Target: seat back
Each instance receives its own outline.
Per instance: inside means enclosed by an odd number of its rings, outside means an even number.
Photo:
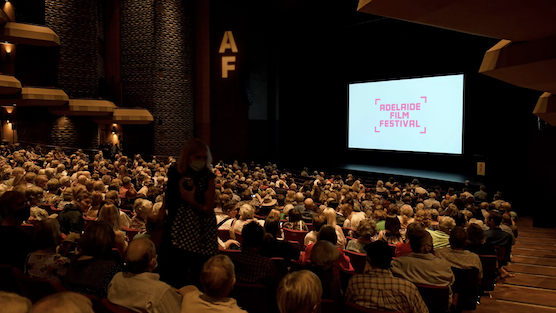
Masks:
[[[503,266],[507,264],[509,260],[508,261],[508,257],[506,254],[506,248],[503,246],[495,246],[496,252],[497,250],[498,260],[499,266]]]
[[[136,312],[114,304],[109,301],[108,299],[104,298],[101,301],[105,308],[109,310],[110,312],[115,313],[129,313]]]
[[[128,236],[129,241],[132,241],[135,236],[136,235],[140,232],[142,231],[138,229],[132,229],[122,226],[122,229],[126,232],[127,238]]]
[[[323,313],[334,313],[335,311],[335,304],[333,300],[329,299],[321,299],[320,305],[321,309],[320,312]]]
[[[309,232],[305,231],[300,231],[292,230],[287,228],[283,228],[284,235],[284,239],[288,241],[296,241],[300,243],[304,243],[304,239],[306,235]]]
[[[50,295],[55,293],[56,291],[49,281],[42,279],[34,278],[30,277],[25,274],[20,270],[16,268],[12,269],[18,285],[21,291],[22,295],[30,299],[34,303],[46,296]]]
[[[229,296],[236,299],[238,306],[250,313],[267,313],[276,311],[275,308],[275,300],[273,301],[274,297],[269,295],[267,288],[261,284],[254,284],[237,282],[234,286]]]
[[[480,285],[481,292],[486,291],[493,291],[495,286],[498,272],[498,265],[497,267],[498,256],[494,255],[479,255],[482,264],[483,270],[483,276],[481,280]]]
[[[234,232],[235,236],[235,238],[241,245],[242,243],[242,234],[239,232]]]
[[[19,228],[26,233],[32,238],[33,237],[34,229],[34,225],[32,224],[21,224]]]
[[[423,299],[429,310],[429,313],[446,313],[449,309],[449,301],[450,287],[446,286],[435,286],[420,284],[415,284],[419,291]]]
[[[355,272],[359,273],[363,273],[365,268],[366,262],[366,254],[356,252],[348,250],[344,250],[344,252],[348,257],[349,255],[351,265],[352,265]]]
[[[392,313],[397,311],[392,311],[378,310],[367,308],[350,301],[346,301],[345,304],[344,312],[349,313]]]
[[[476,310],[479,282],[479,271],[477,268],[467,269],[463,269],[452,267],[452,271],[455,277],[455,281],[453,285],[452,284],[453,299],[452,303],[456,306],[456,312],[460,312],[463,310]]]
[[[339,274],[340,278],[341,288],[344,294],[346,293],[348,284],[350,279],[354,276],[354,275],[359,274],[354,271],[348,271],[341,269],[339,269]],[[333,268],[336,269],[336,268],[337,267]]]
[[[0,264],[0,291],[11,292],[19,294],[21,294],[21,291],[17,283],[17,281],[14,273],[12,269],[12,265],[6,264]]]
[[[271,259],[279,273],[280,273],[281,277],[285,276],[287,273],[287,269],[285,259],[281,257],[272,257]]]
[[[225,242],[230,239],[230,231],[228,230],[224,230],[218,229],[217,232],[218,237],[224,242]]]

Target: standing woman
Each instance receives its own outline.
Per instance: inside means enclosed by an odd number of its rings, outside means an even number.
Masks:
[[[176,164],[171,166],[168,173],[168,184],[163,206],[160,211],[159,218],[165,221],[165,232],[163,237],[160,272],[163,280],[175,287],[180,288],[187,284],[194,284],[200,287],[199,274],[204,263],[212,256],[218,252],[216,219],[214,211],[215,190],[214,175],[211,164],[212,158],[209,148],[204,142],[198,139],[189,139],[182,149],[180,156]]]

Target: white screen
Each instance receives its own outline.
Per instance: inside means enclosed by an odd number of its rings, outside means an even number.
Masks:
[[[457,154],[462,154],[463,108],[463,97],[464,75],[451,75],[433,77],[362,83],[354,83],[349,85],[348,140],[348,148],[386,150]]]

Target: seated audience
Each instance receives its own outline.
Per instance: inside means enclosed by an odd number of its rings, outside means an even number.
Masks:
[[[439,223],[438,230],[427,230],[430,234],[433,239],[433,249],[437,249],[450,246],[449,237],[450,239],[450,232],[456,225],[455,220],[448,216],[443,216]]]
[[[35,250],[33,242],[30,236],[19,228],[23,221],[29,218],[30,210],[30,206],[24,194],[16,191],[6,191],[0,198],[0,215],[2,219],[0,230],[0,238],[5,239],[0,241],[0,264],[10,265],[23,270],[26,258],[28,254]]]
[[[320,230],[317,237],[318,241],[324,240],[329,242],[333,244],[337,242],[337,234],[334,228],[329,225],[325,225]],[[340,256],[337,259],[335,264],[338,269],[342,269],[348,271],[352,271],[354,270],[350,262],[350,258],[346,255],[345,256],[344,250],[336,245]],[[303,256],[302,262],[306,264],[310,263],[311,256],[313,248],[315,244],[311,244],[305,248],[305,252]]]
[[[307,233],[304,239],[304,245],[307,246],[313,243],[317,243],[317,235],[320,230],[322,226],[326,224],[325,216],[322,214],[317,214],[313,216],[312,224],[314,229]]]
[[[61,228],[61,232],[67,235],[71,232],[81,234],[83,230],[84,221],[83,218],[83,214],[87,212],[90,207],[92,202],[90,193],[83,189],[77,188],[73,188],[73,201],[65,206],[62,212],[60,212],[57,218],[60,224]]]
[[[338,248],[344,249],[347,242],[342,228],[337,224],[337,215],[336,211],[332,208],[329,207],[324,210],[323,213],[326,219],[326,224],[333,227],[335,229],[337,238],[337,242],[335,244]]]
[[[92,219],[96,219],[98,216],[99,211],[103,200],[103,195],[101,192],[95,191],[91,194],[91,206],[87,211],[85,215],[88,218]]]
[[[229,200],[228,202],[224,203],[222,207],[221,212],[216,212],[216,217],[217,229],[222,230],[228,230],[232,229],[232,225],[235,221],[235,219],[238,213],[237,202],[234,200]]]
[[[146,226],[147,216],[151,213],[153,204],[149,200],[137,198],[134,203],[133,208],[135,215],[131,220],[130,227],[132,229],[137,229],[142,231],[146,230]]]
[[[32,308],[31,313],[94,313],[92,303],[90,299],[81,294],[72,292],[62,292],[50,295],[38,301]]]
[[[256,221],[258,220],[254,218],[255,210],[254,208],[251,204],[245,203],[240,206],[239,210],[240,218],[234,221],[233,224],[232,228],[230,230],[231,238],[235,238],[235,233],[233,232],[237,232],[241,233],[244,226],[252,221]]]
[[[349,250],[361,253],[366,253],[364,247],[372,242],[372,238],[376,235],[377,231],[375,222],[372,219],[368,218],[361,221],[358,226],[357,230],[358,238],[354,240],[350,240],[345,250]]]
[[[385,230],[379,232],[376,236],[376,240],[383,241],[389,244],[394,244],[403,243],[404,241],[403,237],[400,231],[401,228],[400,221],[397,217],[386,217]]]
[[[66,275],[62,282],[65,288],[72,291],[90,295],[94,295],[100,298],[105,298],[107,294],[107,288],[114,275],[122,270],[122,265],[121,261],[116,260],[112,250],[115,244],[115,234],[109,224],[100,221],[98,222],[91,222],[79,240],[79,248],[80,252],[70,264]]]
[[[30,300],[17,294],[8,292],[0,291],[0,302],[2,305],[2,312],[9,313],[26,313],[30,312],[32,305]]]
[[[512,241],[512,236],[508,233],[504,231],[499,227],[502,221],[502,216],[499,211],[492,210],[488,217],[487,225],[490,229],[484,232],[486,243],[490,244],[494,246],[500,246],[505,248],[505,252],[504,259],[499,259],[499,265],[501,269],[506,265],[510,258],[511,253]],[[511,277],[515,276],[512,274],[506,274],[505,276]]]
[[[371,265],[372,269],[364,274],[353,276],[349,281],[346,293],[346,300],[367,308],[377,310],[387,310],[401,312],[417,312],[427,313],[428,309],[415,285],[406,279],[394,277],[390,270],[392,258],[392,253],[390,248],[385,242],[377,241],[366,246],[368,261]]]
[[[157,258],[156,249],[153,242],[147,238],[141,238],[131,242],[125,254],[125,264],[124,271],[116,274],[112,279],[108,288],[108,300],[112,303],[135,311],[151,313],[179,312],[181,305],[181,296],[169,285],[159,280],[160,276],[153,272],[157,265]]]
[[[306,313],[317,312],[319,307],[322,295],[322,285],[320,279],[313,273],[307,270],[302,270],[289,274],[285,277],[281,281],[277,291],[277,302],[280,313],[291,313],[289,312]]]
[[[395,259],[392,263],[392,272],[394,276],[406,279],[415,284],[422,284],[436,286],[446,286],[450,287],[454,282],[455,278],[450,265],[447,261],[441,259],[436,257],[432,254],[433,245],[430,233],[424,230],[415,230],[410,238],[410,242],[413,253],[403,257]],[[449,301],[451,304],[451,295]]]
[[[71,203],[73,199],[73,195],[74,191],[73,188],[69,187],[64,189],[61,197],[61,201],[58,203],[57,208],[57,209],[62,210],[64,209],[66,205],[71,204]]]
[[[423,230],[423,229],[419,223],[415,222],[408,225],[406,233],[406,242],[404,243],[398,243],[396,246],[395,252],[395,256],[396,258],[404,256],[409,254],[413,252],[411,248],[410,239],[412,235],[413,232],[418,229]]]
[[[271,259],[260,255],[259,251],[263,243],[264,237],[264,229],[258,222],[252,222],[245,225],[242,230],[242,234],[243,240],[242,245],[242,249],[240,253],[236,253],[231,256],[236,269],[236,277],[238,281],[249,283],[261,283],[271,289],[276,289],[280,278],[279,273]]]
[[[283,228],[292,229],[292,230],[301,231],[308,231],[308,227],[302,219],[301,213],[300,213],[295,207],[288,212],[288,221],[283,224]]]
[[[124,255],[126,250],[127,246],[125,235],[120,225],[119,212],[117,208],[112,204],[105,204],[99,214],[98,220],[106,222],[107,224],[111,226],[114,232],[115,236],[115,244],[114,248],[116,248],[120,253],[120,255]]]
[[[477,268],[479,271],[479,280],[482,276],[482,264],[478,255],[474,253],[463,249],[467,242],[467,233],[463,228],[458,226],[451,231],[450,238],[450,247],[446,247],[436,250],[435,255],[437,257],[446,260],[453,267],[464,269]]]
[[[200,278],[204,291],[204,294],[194,286],[186,286],[180,289],[183,299],[181,309],[182,313],[191,312],[219,312],[242,313],[247,312],[239,307],[235,299],[229,297],[231,291],[236,281],[234,265],[230,258],[224,255],[217,255],[210,258],[202,267]]]
[[[400,212],[399,218],[401,225],[400,229],[401,228],[406,229],[408,225],[414,221],[413,215],[414,213],[413,209],[410,205],[406,204],[401,207]]]
[[[35,245],[38,250],[29,254],[26,260],[25,269],[25,273],[32,277],[44,279],[51,281],[60,282],[61,277],[65,276],[70,260],[57,253],[56,249],[60,243],[62,238],[58,221],[54,219],[46,219],[34,225],[34,241]]]
[[[40,207],[45,202],[44,195],[44,191],[42,188],[32,185],[26,189],[25,194],[30,203],[31,207],[30,215],[29,220],[38,221],[46,220],[49,216],[48,212],[44,209]]]
[[[277,240],[277,236],[280,231],[280,221],[274,217],[267,217],[265,221],[264,230],[265,228],[265,237],[262,245],[259,252],[262,256],[271,257],[280,257],[284,258],[287,267],[291,266],[291,260],[298,260],[300,255],[299,247],[294,246],[290,242],[283,240]]]

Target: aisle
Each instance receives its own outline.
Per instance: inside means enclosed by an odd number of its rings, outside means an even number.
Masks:
[[[484,297],[476,311],[465,311],[465,312],[488,313],[502,312],[515,313],[556,313],[556,229],[532,228],[532,218],[520,218],[518,224],[519,235],[517,242],[512,251],[512,262],[507,268],[516,277],[501,280],[491,294],[493,298]]]

